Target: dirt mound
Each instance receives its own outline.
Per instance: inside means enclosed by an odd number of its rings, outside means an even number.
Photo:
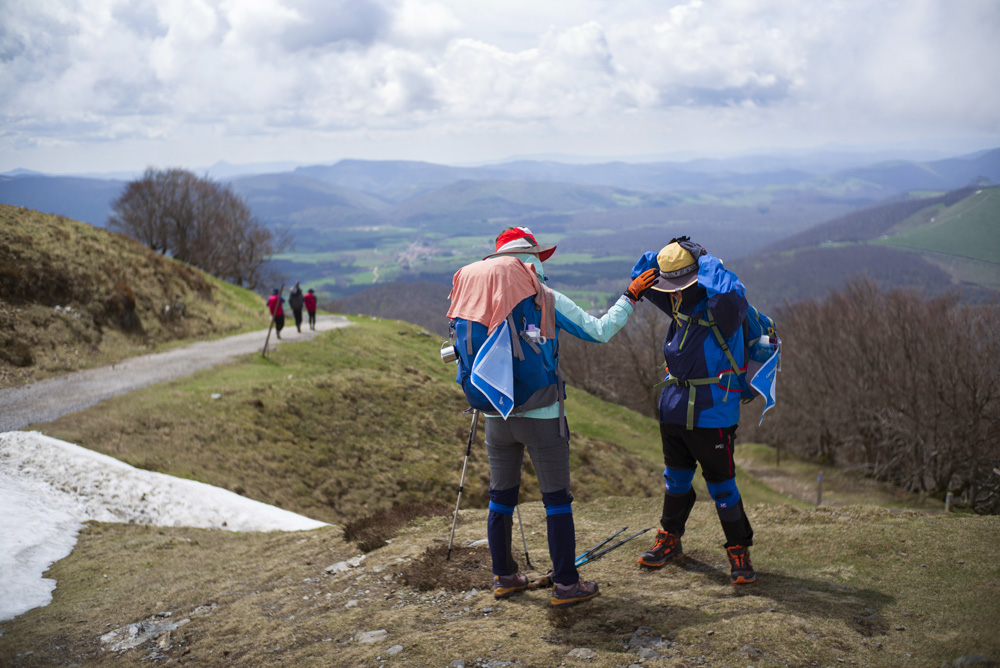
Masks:
[[[418,558],[413,560],[400,570],[401,579],[408,585],[423,591],[439,590],[456,591],[467,591],[474,588],[481,589],[492,580],[490,554],[487,547],[452,547],[450,557],[446,561],[447,545],[432,545]]]

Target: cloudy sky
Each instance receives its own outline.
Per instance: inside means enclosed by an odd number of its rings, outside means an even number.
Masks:
[[[528,154],[633,159],[736,154],[778,148],[930,146],[948,153],[1000,146],[1000,3],[992,0],[461,0],[0,0],[0,171],[23,168],[62,173],[141,169],[147,166],[203,168],[222,160],[237,164],[282,161],[329,164],[343,158],[423,160],[453,164],[477,163]]]

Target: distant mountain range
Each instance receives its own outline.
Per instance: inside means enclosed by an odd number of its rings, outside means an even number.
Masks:
[[[248,201],[255,214],[269,226],[286,229],[294,236],[294,250],[275,259],[275,266],[287,275],[317,289],[326,299],[346,298],[369,287],[393,282],[447,284],[457,267],[487,254],[497,233],[508,225],[525,225],[561,249],[553,259],[553,285],[596,309],[611,295],[620,293],[622,281],[640,250],[658,249],[674,235],[688,234],[750,276],[766,263],[771,266],[752,282],[767,304],[814,295],[842,281],[845,273],[865,267],[892,283],[923,287],[967,284],[971,293],[1000,289],[992,253],[988,234],[967,226],[951,235],[968,241],[955,256],[971,258],[972,265],[943,267],[940,253],[925,247],[937,232],[911,232],[922,240],[916,247],[893,243],[903,222],[918,219],[936,230],[932,214],[971,201],[977,189],[1000,183],[1000,148],[932,161],[894,160],[864,162],[865,156],[836,154],[777,156],[679,162],[569,164],[555,161],[521,160],[485,166],[449,166],[422,162],[343,160],[331,165],[300,166],[270,173],[244,174],[249,166],[215,165],[214,171]],[[103,226],[127,180],[46,175],[19,170],[0,176],[0,202],[48,212]],[[991,198],[976,210],[993,212]],[[860,243],[864,250],[844,250]]]
[[[255,212],[267,221],[277,224],[303,219],[303,212],[326,208],[378,212],[436,190],[465,182],[510,182],[543,183],[619,189],[639,193],[640,198],[673,193],[729,193],[759,189],[794,188],[828,191],[846,188],[870,203],[906,190],[923,189],[950,190],[981,181],[1000,182],[1000,148],[933,161],[892,160],[865,162],[869,155],[825,153],[795,156],[759,156],[723,159],[703,159],[679,162],[569,164],[551,161],[521,160],[486,166],[456,167],[423,162],[343,160],[334,164],[292,167],[293,163],[267,163],[241,166],[219,163],[206,171],[215,178],[229,182],[255,204]],[[110,204],[129,179],[119,178],[53,175],[26,170],[14,170],[0,176],[0,202],[31,208],[103,226],[110,212]],[[265,174],[251,172],[275,168]]]

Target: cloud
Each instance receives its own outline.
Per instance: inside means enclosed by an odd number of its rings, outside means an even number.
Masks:
[[[387,132],[462,137],[523,133],[526,141],[580,145],[580,136],[598,146],[614,145],[616,137],[632,138],[620,152],[669,148],[702,137],[705,146],[722,141],[825,141],[956,132],[1000,133],[1000,95],[988,72],[999,55],[1000,7],[986,1],[955,5],[944,0],[808,3],[785,0],[623,0],[613,5],[595,0],[541,3],[525,0],[241,0],[7,0],[0,23],[0,86],[9,93],[0,100],[0,149],[133,138],[205,144],[204,137],[277,136],[294,129],[300,138],[314,132],[312,145]]]

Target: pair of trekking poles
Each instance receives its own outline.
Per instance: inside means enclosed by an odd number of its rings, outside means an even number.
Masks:
[[[611,541],[622,533],[627,530],[627,526],[620,529],[576,557],[574,566],[579,567],[595,560],[652,529],[652,527],[644,529],[608,546]],[[446,555],[446,561],[450,560],[461,497],[464,490],[464,482],[469,458],[477,430],[480,410],[472,409],[473,418],[467,444],[458,493]],[[535,569],[530,560],[519,505],[516,508],[525,556],[526,568],[530,570]],[[547,575],[531,584],[536,587],[550,585],[551,581]]]

